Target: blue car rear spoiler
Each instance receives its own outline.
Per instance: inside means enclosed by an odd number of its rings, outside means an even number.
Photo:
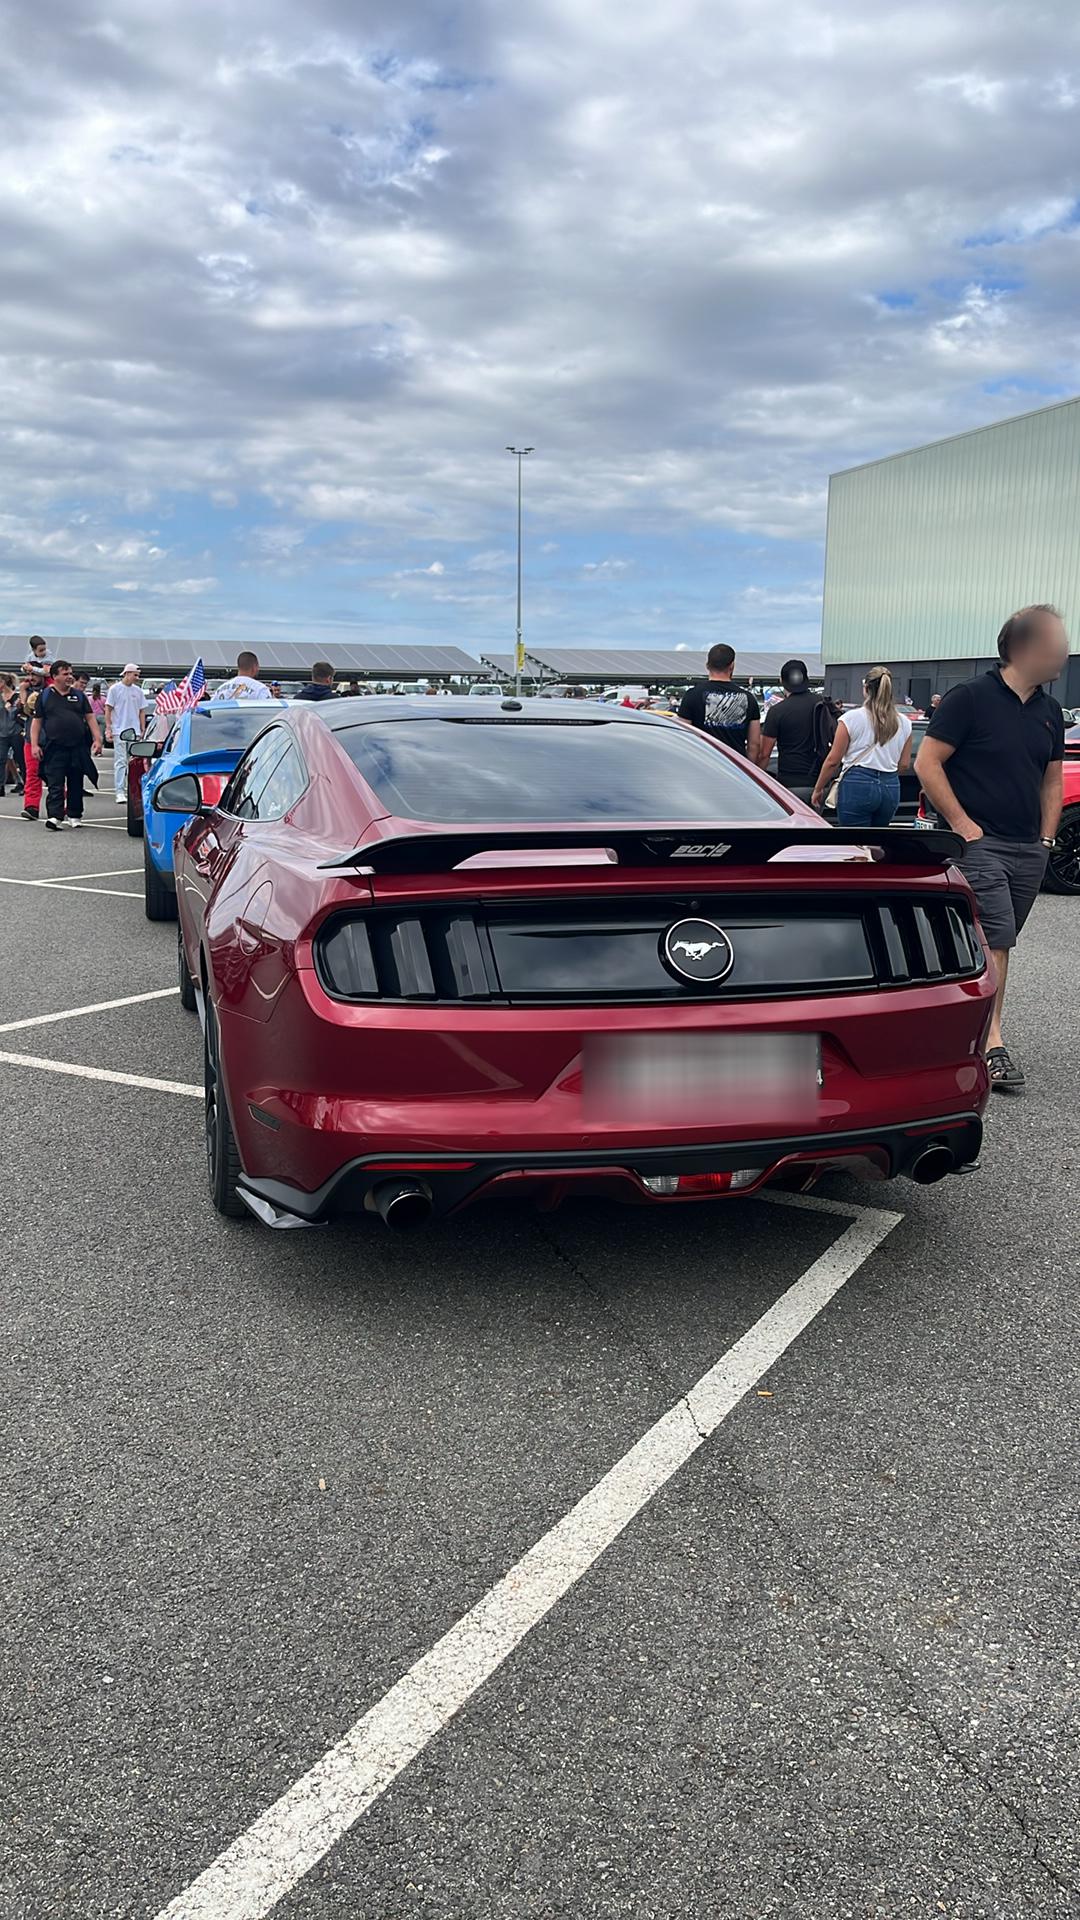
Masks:
[[[595,826],[443,829],[390,834],[319,864],[321,870],[349,870],[371,874],[415,874],[451,870],[469,858],[483,853],[598,848],[610,849],[620,865],[631,867],[752,866],[765,864],[786,849],[857,847],[868,849],[875,859],[903,867],[944,868],[962,856],[964,841],[946,829],[882,828],[833,828],[828,825],[741,826],[707,827],[698,822],[679,828],[654,830],[599,824]]]

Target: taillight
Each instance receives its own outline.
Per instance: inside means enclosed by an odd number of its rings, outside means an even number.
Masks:
[[[213,806],[217,805],[219,801],[230,776],[226,774],[203,774],[199,776],[201,793],[204,804]]]

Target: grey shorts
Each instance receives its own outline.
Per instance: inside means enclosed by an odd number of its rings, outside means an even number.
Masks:
[[[988,945],[996,951],[1013,947],[1043,883],[1049,851],[1038,842],[1018,842],[985,836],[969,845],[959,863],[975,895],[979,917]]]

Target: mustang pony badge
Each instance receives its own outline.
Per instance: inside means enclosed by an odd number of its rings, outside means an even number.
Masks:
[[[668,970],[680,979],[699,985],[717,984],[726,978],[734,964],[735,955],[730,941],[725,932],[712,922],[700,919],[685,919],[669,927],[661,938],[660,949],[661,958]]]

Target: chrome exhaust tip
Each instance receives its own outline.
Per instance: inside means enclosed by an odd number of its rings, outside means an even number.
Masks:
[[[425,1185],[411,1180],[381,1182],[365,1195],[364,1205],[367,1210],[377,1212],[386,1224],[395,1231],[410,1231],[424,1224],[430,1219],[433,1209],[431,1192]]]

